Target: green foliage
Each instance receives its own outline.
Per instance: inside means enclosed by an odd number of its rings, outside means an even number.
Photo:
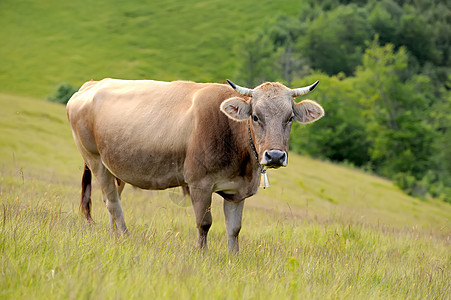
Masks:
[[[380,38],[380,42],[383,44],[395,41],[399,31],[399,21],[396,12],[390,11],[390,3],[392,6],[397,5],[390,1],[381,1],[376,3],[376,4],[369,14],[368,16],[368,20],[375,32],[377,32]],[[398,6],[397,8],[398,15],[401,10]]]
[[[426,61],[437,62],[439,54],[434,46],[434,40],[430,38],[433,34],[431,26],[426,22],[422,15],[417,15],[417,11],[414,11],[410,14],[405,14],[401,19],[401,24],[398,43],[405,46],[419,62],[422,66]]]
[[[402,82],[400,73],[404,70],[407,64],[407,55],[402,48],[397,52],[393,52],[393,45],[389,44],[383,47],[379,47],[376,40],[366,52],[363,61],[363,66],[357,69],[356,76],[359,81],[358,87],[364,96],[361,100],[364,107],[363,114],[367,118],[368,137],[372,144],[370,151],[372,160],[378,163],[376,167],[381,174],[390,177],[399,172],[404,172],[415,174],[421,178],[430,165],[427,159],[432,153],[432,142],[434,138],[434,133],[427,124],[427,115],[428,99],[422,94],[417,80],[413,79],[407,82]],[[411,107],[415,107],[418,109],[413,111]]]
[[[370,152],[373,164],[377,173],[394,179],[397,183],[411,195],[425,197],[428,193],[438,197],[438,190],[437,185],[442,185],[449,179],[450,173],[445,174],[439,171],[439,167],[435,160],[437,156],[441,156],[437,141],[443,141],[442,134],[435,129],[433,103],[441,103],[434,98],[433,92],[434,88],[428,77],[417,75],[403,80],[403,72],[407,65],[407,55],[403,48],[395,52],[391,43],[381,48],[375,41],[368,49],[363,60],[363,65],[356,71],[356,78],[361,81],[358,86],[366,97],[360,99],[365,108],[363,113],[367,119],[367,129],[368,137],[371,142]],[[431,179],[431,171],[435,174],[442,174],[443,181],[436,176]]]
[[[297,55],[295,47],[295,42],[300,35],[304,27],[300,21],[294,18],[287,18],[283,15],[278,15],[273,22],[268,25],[265,29],[268,36],[274,46],[274,51],[276,70],[280,72],[279,77],[290,85],[295,76],[302,77],[310,72],[309,68],[304,68],[305,62]]]
[[[355,67],[360,63],[363,49],[364,42],[372,37],[372,29],[368,24],[365,17],[364,11],[356,6],[351,5],[349,6],[340,6],[333,10],[321,14],[309,23],[306,30],[297,41],[297,50],[301,56],[306,58],[311,68],[321,70],[330,75],[336,74],[342,72],[348,75],[351,75]]]
[[[77,92],[79,88],[74,87],[68,83],[62,83],[57,87],[55,92],[52,96],[48,96],[48,100],[54,102],[55,102],[66,105],[69,100],[75,92]]]
[[[265,81],[275,81],[277,72],[274,58],[273,45],[266,34],[255,34],[250,36],[249,36],[237,46],[235,53],[238,58],[238,66],[235,77],[237,82],[248,87],[252,88]]]
[[[305,2],[299,19],[279,16],[259,31],[266,44],[264,49],[271,49],[267,42],[267,36],[272,43],[271,73],[265,77],[264,68],[259,69],[261,79],[276,77],[293,86],[303,86],[319,79],[321,94],[315,94],[316,99],[325,107],[326,118],[312,125],[302,127],[297,125],[292,129],[291,148],[297,152],[363,167],[394,180],[409,194],[425,198],[432,196],[449,201],[451,184],[449,130],[451,122],[449,116],[450,106],[446,72],[450,70],[449,58],[450,40],[443,33],[451,34],[443,13],[432,8],[423,1],[419,1],[416,6],[391,0],[378,1],[361,1],[357,4],[343,5],[335,1]],[[327,76],[314,70],[322,70]]]
[[[291,149],[296,152],[329,159],[340,162],[348,162],[357,166],[365,166],[370,159],[369,154],[369,148],[370,144],[365,131],[365,125],[364,121],[361,117],[361,110],[358,98],[358,93],[354,91],[354,80],[350,79],[344,79],[340,76],[328,77],[327,75],[315,73],[301,80],[295,81],[296,86],[304,86],[316,80],[320,80],[321,88],[321,92],[314,98],[324,107],[327,116],[319,122],[306,126],[297,124],[293,127],[290,142]]]

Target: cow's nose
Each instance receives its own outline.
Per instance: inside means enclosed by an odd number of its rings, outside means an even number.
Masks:
[[[269,167],[275,167],[286,166],[287,164],[287,156],[285,151],[275,150],[268,150],[264,152],[264,157],[261,164]]]

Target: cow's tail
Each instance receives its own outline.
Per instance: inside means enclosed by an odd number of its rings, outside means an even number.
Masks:
[[[91,200],[92,178],[91,171],[87,165],[86,163],[85,166],[82,178],[82,188],[80,205],[80,209],[86,218],[89,222],[93,221],[91,215]]]

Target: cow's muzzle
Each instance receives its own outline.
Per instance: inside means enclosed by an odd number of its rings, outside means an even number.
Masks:
[[[266,150],[263,155],[261,162],[260,161],[261,165],[271,168],[278,168],[282,166],[286,166],[287,164],[287,155],[285,151],[275,150]]]

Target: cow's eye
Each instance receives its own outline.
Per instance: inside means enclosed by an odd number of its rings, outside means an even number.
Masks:
[[[257,115],[254,114],[252,117],[252,118],[254,122],[258,122],[259,121],[259,117],[258,119]]]

